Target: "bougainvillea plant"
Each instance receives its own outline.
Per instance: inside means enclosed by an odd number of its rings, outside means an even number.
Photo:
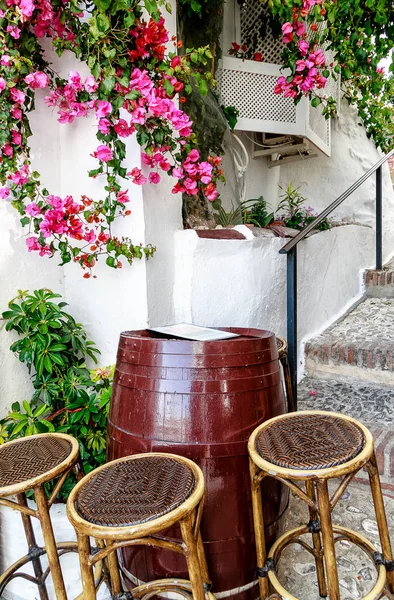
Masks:
[[[283,39],[285,47],[282,56],[284,68],[289,69],[289,73],[278,80],[275,92],[293,98],[297,103],[303,95],[308,96],[315,107],[323,103],[323,112],[328,117],[335,114],[336,104],[334,98],[324,93],[328,78],[340,76],[345,97],[351,104],[355,104],[368,134],[383,151],[389,151],[393,147],[394,131],[394,117],[393,102],[394,90],[392,50],[394,39],[394,12],[391,0],[345,0],[341,1],[333,0],[268,0],[268,5],[275,16],[281,18]],[[387,71],[381,66],[381,61],[386,59],[391,65]],[[327,49],[335,58],[335,63],[327,60]]]
[[[28,231],[26,242],[29,251],[48,257],[59,253],[63,264],[74,261],[83,267],[85,277],[90,277],[92,268],[101,256],[109,267],[120,268],[124,262],[132,263],[133,259],[152,256],[156,248],[133,243],[129,238],[118,238],[113,235],[112,225],[116,217],[130,215],[132,203],[126,180],[138,185],[159,183],[164,172],[174,178],[174,193],[196,194],[200,190],[210,202],[217,198],[216,179],[221,176],[219,169],[220,157],[200,159],[191,120],[178,106],[177,94],[191,91],[191,78],[202,93],[206,92],[213,75],[204,72],[204,66],[212,56],[208,47],[189,51],[181,57],[175,52],[166,52],[166,45],[171,42],[160,7],[165,0],[96,0],[92,3],[78,0],[0,0],[0,198],[10,200],[21,216],[21,223]],[[34,108],[35,92],[39,87],[47,90],[46,103],[57,111],[59,122],[66,124],[93,114],[96,118],[97,146],[88,150],[98,165],[88,173],[93,178],[104,177],[105,186],[102,198],[58,196],[41,186],[39,173],[32,171],[28,140],[31,133],[27,114]],[[45,55],[40,42],[48,37],[59,56],[67,49],[87,63],[91,74],[85,78],[74,69],[65,80],[55,72]],[[146,177],[140,168],[127,162],[125,139],[135,135],[142,149],[142,161],[150,173]],[[190,68],[190,64],[202,66],[198,71]]]

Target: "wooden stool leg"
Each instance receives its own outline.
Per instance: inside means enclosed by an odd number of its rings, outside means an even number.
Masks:
[[[29,554],[38,548],[35,537],[30,515],[21,513],[21,516],[28,546]],[[32,562],[34,573],[37,579],[40,580],[43,574],[40,558],[38,557],[33,557]],[[48,600],[48,595],[45,583],[46,582],[40,581],[37,585],[39,592],[40,600]],[[28,506],[25,494],[23,493],[17,495],[17,500],[19,505],[26,507]]]
[[[118,594],[122,591],[122,585],[120,576],[118,560],[116,550],[114,550],[108,554],[107,558],[111,591],[112,595],[114,596]],[[113,544],[112,540],[107,540],[106,544],[109,549]]]
[[[259,469],[251,459],[249,459],[251,484],[251,489],[253,513],[255,540],[257,559],[257,568],[260,569],[265,567],[267,557],[266,554],[266,547],[264,529],[264,522],[262,506],[261,489],[261,482],[256,483],[255,479],[259,473]],[[260,600],[265,600],[269,595],[268,576],[263,577],[259,576]]]
[[[78,550],[83,590],[83,600],[96,600],[96,593],[93,567],[89,563],[90,554],[91,550],[90,545],[90,540],[88,536],[77,533]]]
[[[319,532],[312,532],[313,545],[315,552],[315,559],[317,574],[319,593],[320,597],[327,597],[327,587],[325,578],[325,574],[321,538]],[[306,491],[308,496],[316,503],[316,496],[314,486],[314,482],[309,479],[306,483]],[[316,521],[318,518],[318,513],[309,506],[309,512],[311,521]]]
[[[197,541],[194,534],[193,527],[195,519],[195,515],[191,514],[184,519],[180,521],[180,525],[182,537],[186,549],[185,554],[189,576],[192,588],[193,600],[205,600],[205,595],[197,545]]]
[[[294,412],[295,408],[292,384],[287,352],[286,351],[280,359],[281,364],[282,364],[285,382],[285,386],[287,399],[287,406],[288,412]]]
[[[376,517],[379,533],[383,556],[386,561],[393,561],[393,556],[388,529],[387,521],[379,474],[377,466],[376,457],[374,452],[367,466]],[[390,592],[394,594],[394,571],[387,571],[387,580]]]
[[[42,529],[43,537],[48,559],[49,566],[53,581],[57,600],[67,600],[67,596],[59,560],[59,558],[50,517],[46,498],[44,488],[40,486],[34,489],[34,493]]]
[[[330,600],[340,600],[339,585],[335,549],[332,525],[330,499],[326,480],[319,480],[317,483],[317,490],[319,509],[321,527],[322,533],[324,558],[326,570],[329,596]]]

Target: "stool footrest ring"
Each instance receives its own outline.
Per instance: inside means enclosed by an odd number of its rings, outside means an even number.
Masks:
[[[166,579],[156,580],[138,586],[132,589],[130,599],[135,600],[143,598],[148,591],[151,598],[154,594],[158,594],[168,592],[174,592],[179,594],[188,599],[193,600],[191,582],[187,580],[175,578],[172,579],[168,578]],[[209,590],[205,590],[206,594],[206,598],[210,600],[214,599],[213,595]],[[123,596],[116,596],[114,600],[123,600]],[[124,596],[125,600],[128,600],[129,596]]]
[[[373,545],[368,539],[356,532],[347,528],[339,526],[333,526],[333,532],[337,537],[335,541],[343,540],[344,539],[356,545],[368,555],[375,564],[378,574],[377,579],[373,587],[361,600],[374,600],[380,597],[385,588],[386,582],[386,569],[384,556],[380,563],[376,562],[375,555],[380,558],[378,553]],[[300,526],[285,533],[274,543],[269,553],[268,559],[273,559],[276,564],[278,564],[281,553],[289,544],[296,543],[298,536],[309,533],[308,526]],[[275,572],[269,571],[268,577],[274,591],[288,600],[300,600],[292,595],[282,586],[277,577]]]
[[[38,558],[46,554],[46,550],[45,547],[40,547],[36,547],[31,549],[28,554],[15,561],[7,570],[0,575],[0,597],[8,583],[17,571],[36,558]],[[61,542],[57,544],[57,550],[63,554],[69,552],[78,552],[77,542]],[[47,570],[40,579],[36,577],[36,583],[43,583],[49,574],[49,570]],[[19,577],[25,578],[26,574],[24,573],[18,573]]]

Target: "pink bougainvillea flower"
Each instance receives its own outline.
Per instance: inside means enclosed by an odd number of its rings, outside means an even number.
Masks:
[[[24,81],[28,84],[31,89],[44,88],[48,87],[50,81],[48,75],[40,71],[31,73],[25,77]]]
[[[298,43],[298,49],[299,49],[301,54],[303,57],[307,54],[309,49],[309,45],[307,41],[305,40],[299,40]]]
[[[22,120],[23,114],[21,110],[17,107],[16,106],[11,110],[11,114],[14,119],[18,120]]]
[[[93,156],[99,160],[104,162],[108,162],[112,160],[113,156],[112,150],[107,145],[103,144],[98,146],[96,150],[93,154]]]
[[[155,161],[153,157],[149,155],[144,152],[142,152],[141,155],[141,159],[142,163],[150,167],[154,167],[155,163]]]
[[[98,83],[93,76],[88,76],[85,81],[84,83],[84,87],[85,89],[88,93],[92,93],[96,91],[97,89],[99,84]]]
[[[90,229],[83,237],[83,239],[89,243],[91,243],[95,241],[96,239],[96,235],[93,229]]]
[[[4,78],[2,77],[0,77],[0,94],[6,87],[6,82]]]
[[[23,104],[25,99],[25,94],[23,91],[14,87],[10,89],[10,96],[13,101],[17,104]]]
[[[80,73],[74,70],[73,70],[69,73],[68,82],[69,86],[73,89],[77,91],[81,91],[82,89],[82,82]]]
[[[160,175],[156,172],[151,172],[149,175],[149,182],[153,184],[158,184],[160,181]]]
[[[21,30],[15,25],[11,26],[12,25],[8,25],[6,29],[6,30],[10,35],[12,37],[15,39],[19,39],[20,37]]]
[[[199,164],[199,169],[200,179],[203,184],[209,184],[212,180],[212,174],[213,168],[211,164],[207,162],[204,161]]]
[[[176,178],[178,179],[182,179],[185,175],[185,174],[181,166],[179,166],[174,168],[173,169],[171,175]]]
[[[134,183],[138,185],[144,185],[147,181],[146,177],[142,174],[141,169],[135,167],[128,173],[126,173],[132,177],[133,184]]]
[[[111,113],[112,111],[112,106],[109,101],[99,100],[97,103],[96,115],[97,119],[105,117]]]
[[[25,212],[31,216],[31,217],[35,217],[41,214],[41,211],[37,204],[33,202],[33,203],[28,204],[25,208]]]
[[[193,195],[197,194],[198,191],[197,182],[189,177],[184,180],[183,184],[188,195]]]
[[[310,391],[309,396],[313,397],[316,396],[317,396],[317,391],[314,389]]]
[[[114,129],[118,136],[121,137],[125,138],[129,136],[133,133],[133,130],[129,128],[128,123],[123,119],[119,119],[118,123],[114,126]]]
[[[2,148],[1,150],[3,155],[7,156],[11,158],[13,157],[13,153],[14,153],[12,146],[9,144],[5,144]]]
[[[12,143],[16,145],[21,145],[22,139],[22,137],[20,133],[14,130],[11,131]]]
[[[41,246],[40,245],[38,241],[38,238],[34,236],[29,236],[31,237],[26,238],[26,243],[29,252],[39,250]]]
[[[218,196],[218,192],[214,184],[212,183],[211,183],[204,189],[206,190],[203,190],[205,195],[209,201],[213,202]]]
[[[19,8],[23,16],[22,21],[26,21],[29,18],[31,18],[35,7],[33,2],[31,1],[33,0],[21,0],[19,4]]]
[[[305,35],[306,33],[306,26],[304,21],[296,21],[294,24],[294,29],[297,35],[297,36],[301,37]]]
[[[11,61],[11,57],[7,54],[4,54],[1,56],[0,63],[3,66],[10,66]]]
[[[98,129],[101,133],[105,135],[109,133],[110,131],[111,123],[108,119],[104,118],[101,118],[98,123]]]
[[[10,189],[9,188],[5,186],[0,188],[0,197],[1,199],[5,199],[9,197],[10,193]]]
[[[187,158],[188,161],[195,162],[199,160],[200,156],[200,154],[197,149],[192,149],[188,155]]]
[[[127,203],[130,201],[127,191],[119,191],[116,198],[117,200],[117,202],[122,203],[122,204]]]

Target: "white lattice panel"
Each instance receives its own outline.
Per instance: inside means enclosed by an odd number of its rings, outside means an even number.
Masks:
[[[246,44],[247,48],[252,48],[254,52],[261,52],[263,56],[263,61],[267,63],[280,64],[283,47],[280,37],[274,34],[268,20],[268,10],[266,5],[260,0],[247,0],[240,11],[240,38],[241,44]]]
[[[268,120],[282,122],[296,123],[296,108],[292,99],[276,96],[273,103],[274,92],[273,91],[277,80],[277,76],[267,75],[262,75],[259,73],[248,72],[246,63],[245,70],[228,69],[230,68],[220,69],[217,75],[221,98],[223,103],[228,106],[232,105],[238,107],[240,119]]]

